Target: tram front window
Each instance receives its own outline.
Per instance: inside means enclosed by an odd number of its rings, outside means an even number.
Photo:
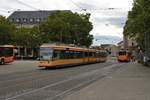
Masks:
[[[122,51],[117,54],[121,55],[126,55],[127,54],[126,51]]]
[[[53,53],[53,49],[49,48],[40,48],[40,60],[52,60]]]
[[[3,56],[13,56],[13,48],[1,47],[0,48],[0,57]]]

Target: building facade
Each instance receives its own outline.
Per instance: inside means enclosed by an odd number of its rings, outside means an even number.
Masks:
[[[126,36],[125,35],[123,39],[125,40],[123,40],[124,48],[125,50],[129,49],[127,50],[133,49],[137,47],[137,43],[135,39],[134,38],[130,38]]]

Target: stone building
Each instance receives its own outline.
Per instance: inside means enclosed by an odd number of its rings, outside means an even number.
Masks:
[[[130,38],[126,36],[124,36],[124,41],[123,39],[124,45],[124,49],[132,49],[137,48],[137,43],[135,39],[134,38]]]

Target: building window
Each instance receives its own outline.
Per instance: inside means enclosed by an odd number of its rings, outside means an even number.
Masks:
[[[32,18],[30,18],[30,22],[33,22],[35,20]]]
[[[40,22],[41,20],[41,18],[36,18],[36,22]]]
[[[23,22],[27,22],[27,18],[23,18]]]
[[[18,18],[17,17],[16,22],[20,22],[20,18]]]

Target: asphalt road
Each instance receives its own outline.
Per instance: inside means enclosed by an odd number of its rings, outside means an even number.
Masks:
[[[11,64],[5,65],[0,65],[0,100],[60,100],[64,98],[64,97],[73,93],[100,79],[105,77],[118,69],[123,65],[115,62],[98,63],[94,64],[86,65],[71,67],[56,69],[46,69],[38,68],[37,66],[37,62],[35,61],[16,61]]]

